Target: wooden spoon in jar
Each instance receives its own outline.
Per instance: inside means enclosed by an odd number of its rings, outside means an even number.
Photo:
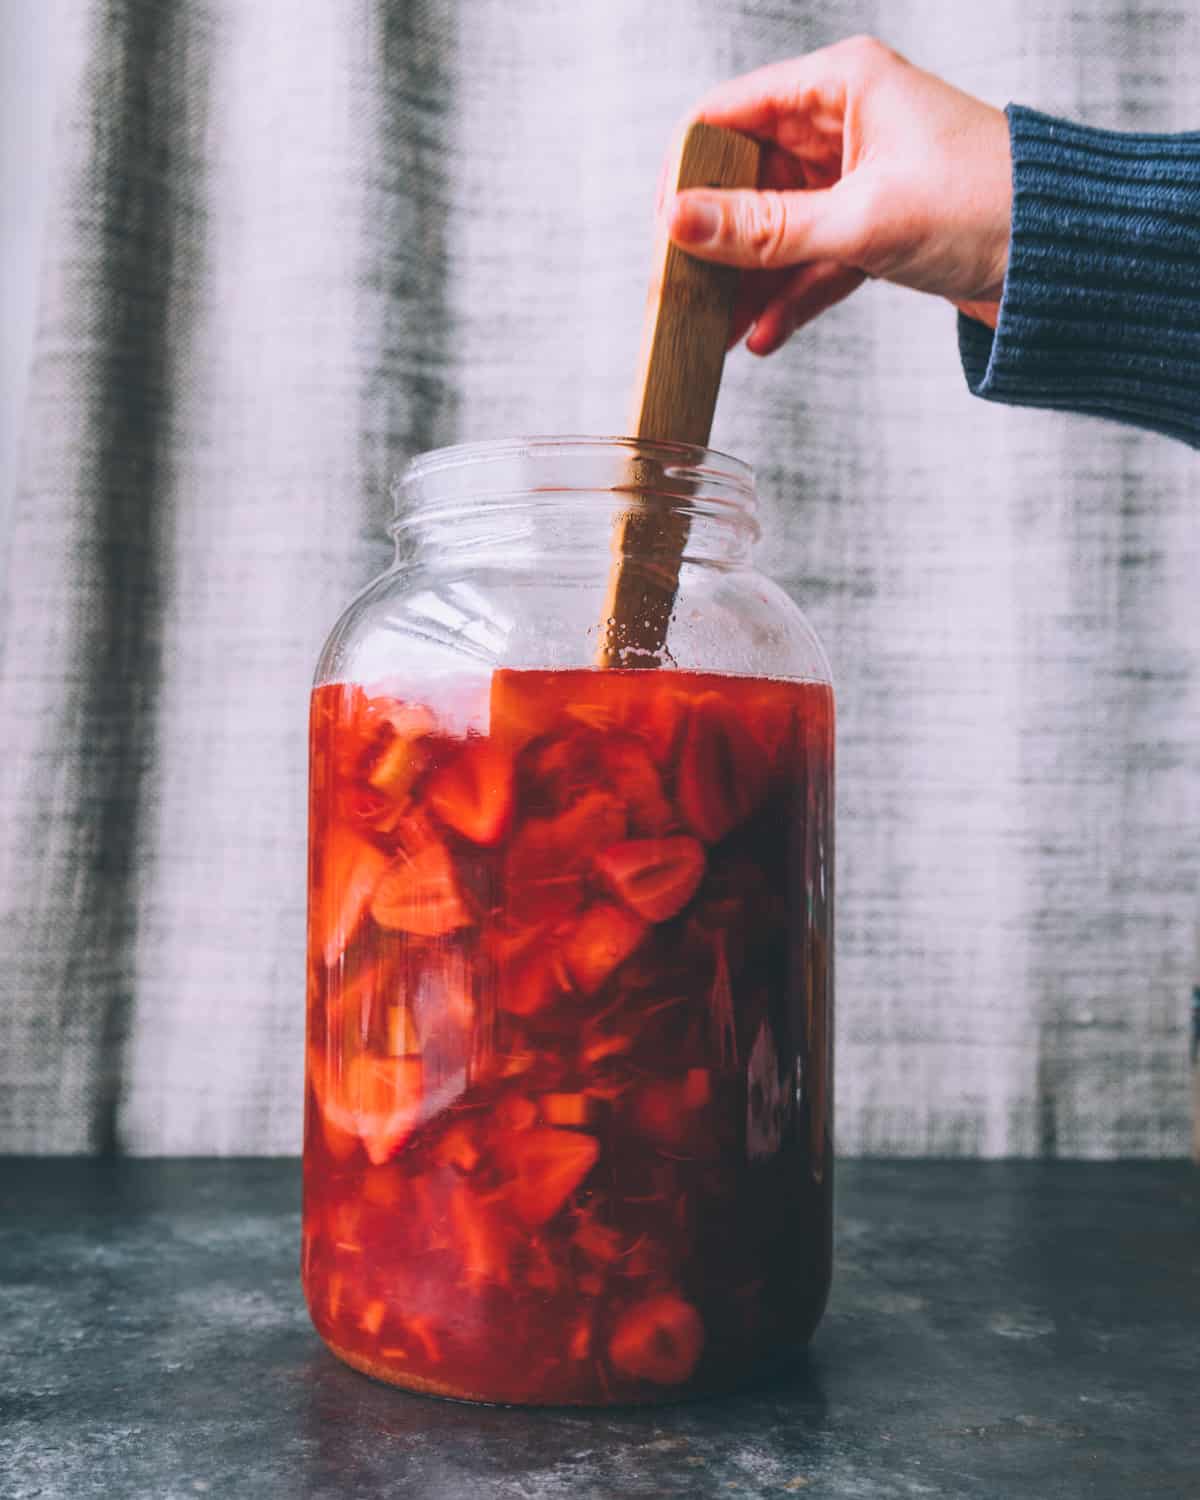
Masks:
[[[737,269],[694,259],[669,241],[664,222],[660,222],[629,431],[636,438],[707,447],[724,363],[738,281]],[[661,494],[651,495],[651,466],[635,458],[628,480],[629,489],[643,492],[618,519],[614,537],[614,555],[603,619],[598,664],[605,667],[655,667],[661,660],[690,526],[686,511]],[[761,150],[757,142],[733,131],[695,123],[685,132],[667,189],[755,187]]]

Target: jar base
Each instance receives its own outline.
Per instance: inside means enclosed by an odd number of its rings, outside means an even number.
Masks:
[[[422,1376],[404,1374],[336,1343],[321,1334],[322,1341],[330,1352],[345,1365],[376,1381],[413,1394],[466,1404],[506,1408],[554,1409],[558,1408],[597,1409],[676,1405],[750,1391],[782,1379],[797,1369],[807,1357],[809,1341],[805,1340],[792,1349],[767,1359],[741,1374],[722,1381],[709,1382],[683,1390],[646,1390],[636,1396],[607,1400],[566,1397],[560,1401],[547,1401],[534,1398],[496,1398]]]

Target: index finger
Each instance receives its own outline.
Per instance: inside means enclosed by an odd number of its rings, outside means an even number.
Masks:
[[[763,139],[791,147],[795,127],[806,123],[821,135],[836,135],[840,140],[848,83],[848,62],[845,43],[772,64],[720,84],[700,99],[692,117],[709,124],[743,131]]]

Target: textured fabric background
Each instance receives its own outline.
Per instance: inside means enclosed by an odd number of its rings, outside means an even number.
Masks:
[[[971,91],[1120,129],[1200,127],[1200,13],[1192,0],[827,3],[712,0],[473,0],[464,4],[305,0],[78,0],[60,5],[53,42],[58,115],[19,478],[0,520],[4,581],[0,642],[0,1150],[284,1153],[298,1148],[302,1067],[305,721],[308,680],[323,634],[350,593],[386,560],[387,479],[412,451],[463,438],[619,428],[639,330],[657,164],[672,120],[718,78],[867,28]],[[713,441],[758,465],[771,537],[761,560],[809,609],[835,661],[841,707],[838,1130],[844,1152],[1104,1155],[1181,1153],[1187,1140],[1186,1019],[1200,891],[1200,506],[1198,456],[1180,445],[1084,419],[992,408],[965,394],[948,306],[871,286],[766,364],[732,359]]]

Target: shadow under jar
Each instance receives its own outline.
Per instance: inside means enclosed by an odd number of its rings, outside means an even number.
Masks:
[[[824,652],[796,605],[749,564],[757,532],[751,471],[712,451],[614,439],[541,439],[463,446],[417,458],[397,488],[397,561],[350,605],[324,647],[312,700],[307,1061],[302,1278],[313,1322],[330,1349],[358,1370],[411,1389],[488,1402],[551,1404],[644,1403],[732,1387],[784,1361],[812,1335],[828,1295],[831,1252],[831,1026],[833,699]],[[635,474],[642,507],[662,507],[688,534],[664,649],[633,667],[597,668],[613,543]],[[625,567],[654,569],[662,559],[626,556]]]

